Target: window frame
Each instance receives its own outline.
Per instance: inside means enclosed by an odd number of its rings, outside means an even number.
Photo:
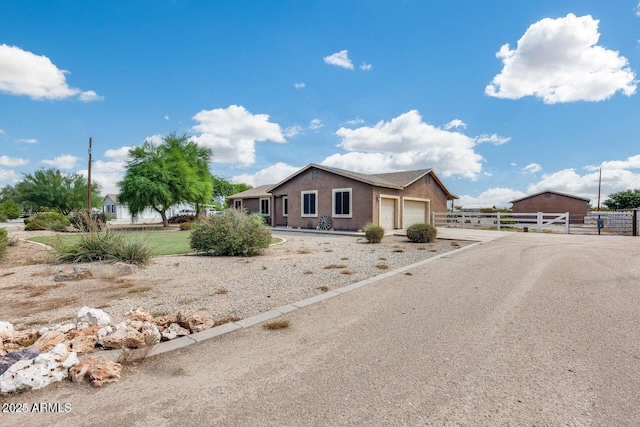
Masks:
[[[242,210],[242,199],[235,199],[234,202],[234,209],[237,210]]]
[[[353,188],[337,188],[332,190],[332,216],[336,218],[353,218]],[[342,213],[336,213],[336,195],[339,193],[349,193],[348,210],[348,214]]]
[[[283,196],[282,199],[282,216],[284,217],[288,217],[288,196]]]
[[[306,191],[301,191],[301,217],[313,218],[318,217],[318,190],[304,190]],[[315,196],[314,213],[310,213],[306,214],[304,209],[305,201],[305,195],[309,195],[312,194]]]
[[[270,207],[271,203],[270,202],[270,198],[266,197],[261,197],[263,198],[259,198],[259,206],[260,214],[264,216],[270,216]],[[267,209],[266,213],[263,209],[263,202],[266,202]]]

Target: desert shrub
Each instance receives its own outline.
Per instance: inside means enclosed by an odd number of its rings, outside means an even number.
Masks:
[[[60,261],[69,262],[88,262],[106,260],[116,260],[124,262],[137,264],[146,263],[152,254],[151,250],[147,243],[143,241],[131,241],[126,239],[124,234],[105,230],[106,231],[93,232],[82,234],[79,239],[66,243],[59,243],[54,245],[58,253],[58,257]]]
[[[28,219],[25,219],[25,225],[24,230],[27,231],[41,230],[45,230],[47,229],[47,225],[43,221],[35,219],[27,221],[30,218],[26,218]]]
[[[419,223],[411,225],[407,228],[406,233],[407,237],[413,242],[418,243],[429,243],[435,241],[437,233],[437,231],[435,227],[429,224],[423,223]]]
[[[255,256],[262,250],[268,247],[271,241],[271,230],[264,223],[263,217],[259,214],[248,215],[240,211],[231,209],[224,211],[222,215],[213,215],[195,224],[194,228],[190,237],[190,245],[194,250],[218,256]]]
[[[47,230],[62,231],[71,224],[70,219],[66,216],[58,212],[50,211],[40,212],[33,216],[29,217],[24,220],[25,224],[25,230]]]
[[[179,224],[180,230],[186,231],[184,230],[192,230],[193,228],[194,222],[184,222]]]
[[[196,215],[186,214],[184,215],[177,215],[172,217],[168,219],[169,224],[174,224],[191,223],[196,221]]]
[[[82,232],[92,232],[99,231],[105,228],[107,223],[108,218],[106,214],[102,212],[89,214],[87,211],[81,211],[76,214],[71,220],[71,225],[78,230]]]
[[[375,224],[369,223],[364,226],[363,229],[366,238],[369,243],[380,243],[384,236],[384,228],[380,226]]]
[[[0,211],[0,222],[5,222],[9,219],[7,215],[4,212]]]
[[[0,216],[4,215],[8,219],[15,219],[20,217],[22,210],[18,204],[10,199],[0,204]]]
[[[9,245],[9,239],[7,230],[4,228],[0,228],[0,258],[4,256],[6,254],[7,248]]]

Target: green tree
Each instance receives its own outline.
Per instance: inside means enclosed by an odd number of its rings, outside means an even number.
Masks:
[[[636,189],[634,190],[628,190],[611,194],[608,197],[603,203],[608,209],[613,210],[629,210],[637,208],[640,208],[640,189]]]
[[[43,208],[55,209],[66,215],[74,211],[87,208],[87,179],[78,173],[66,174],[55,168],[40,169],[31,174],[25,174],[23,180],[16,184],[15,189],[19,204],[32,210],[39,210]],[[100,186],[92,182],[91,200],[92,206],[101,206]]]
[[[16,190],[13,186],[9,185],[7,185],[1,188],[0,191],[0,203],[4,202],[8,200],[14,200],[14,201],[18,200],[18,194]]]
[[[18,204],[14,201],[10,199],[0,203],[0,213],[5,215],[9,219],[15,219],[20,217],[22,210]]]
[[[130,157],[124,179],[118,183],[120,190],[118,197],[121,202],[128,204],[129,211],[133,215],[143,212],[146,208],[150,208],[159,213],[165,227],[169,225],[166,210],[173,205],[184,202],[194,204],[197,210],[203,204],[210,202],[213,189],[213,181],[208,167],[212,154],[210,149],[204,148],[189,140],[186,135],[178,136],[174,133],[163,138],[163,143],[156,145],[146,140],[140,147],[136,147],[130,150]]]
[[[252,188],[250,185],[242,183],[231,183],[229,180],[219,176],[213,176],[213,199],[216,204],[218,209],[222,209],[229,206],[228,205],[227,197],[232,195]]]

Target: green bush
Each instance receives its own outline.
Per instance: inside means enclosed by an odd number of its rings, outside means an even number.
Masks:
[[[437,233],[437,231],[435,227],[429,224],[423,223],[417,223],[419,224],[414,224],[408,227],[406,231],[407,236],[412,242],[419,243],[430,243],[435,241]]]
[[[183,222],[179,224],[179,229],[184,231],[187,230],[192,230],[194,225],[194,222]]]
[[[264,223],[263,217],[259,214],[248,214],[232,209],[223,211],[223,215],[214,215],[196,223],[190,237],[190,245],[194,250],[218,256],[254,256],[270,245],[271,239],[271,230]]]
[[[67,262],[88,262],[106,260],[116,260],[129,263],[140,264],[146,263],[151,256],[152,252],[147,242],[141,241],[131,241],[127,240],[124,234],[112,232],[108,231],[92,232],[81,235],[78,240],[75,240],[68,243],[59,243],[54,245],[58,253],[59,260]]]
[[[106,227],[107,222],[108,218],[106,214],[102,212],[89,214],[88,211],[81,211],[71,218],[71,224],[75,228],[82,232],[92,232],[99,231]]]
[[[4,212],[0,211],[0,222],[5,222],[9,219],[7,215]]]
[[[4,215],[9,219],[15,219],[20,217],[22,210],[18,204],[10,199],[0,204],[0,215]]]
[[[6,253],[8,245],[9,247],[9,242],[8,233],[6,229],[4,228],[0,228],[0,258],[4,256]]]
[[[46,230],[63,231],[71,224],[70,219],[66,216],[58,212],[50,211],[45,212],[40,212],[33,216],[29,217],[24,220],[25,226],[25,230],[29,231],[32,230]]]
[[[380,226],[375,224],[369,223],[364,226],[363,229],[366,238],[369,243],[380,243],[384,236],[384,228]]]

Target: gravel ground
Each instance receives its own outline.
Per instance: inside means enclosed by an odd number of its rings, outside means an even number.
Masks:
[[[156,257],[149,265],[140,267],[106,263],[75,264],[71,267],[89,270],[93,278],[76,281],[54,282],[56,273],[71,266],[51,263],[21,266],[0,265],[0,289],[4,300],[12,303],[0,305],[0,320],[12,322],[17,328],[32,327],[61,323],[71,320],[83,305],[103,309],[117,322],[131,308],[141,306],[156,315],[176,313],[180,310],[189,310],[208,315],[217,320],[231,317],[244,318],[362,280],[395,268],[408,265],[466,244],[445,240],[430,244],[415,244],[400,236],[386,236],[380,244],[368,244],[363,237],[295,232],[282,232],[273,236],[285,239],[282,244],[272,246],[258,257],[213,257],[192,255]],[[44,252],[43,247],[23,242],[20,246],[23,251]],[[9,235],[21,238],[34,235],[15,229]]]

